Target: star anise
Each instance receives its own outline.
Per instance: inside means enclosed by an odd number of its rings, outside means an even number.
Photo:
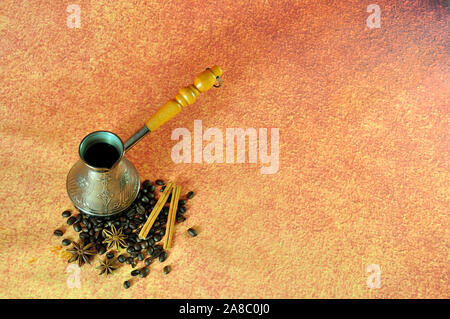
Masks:
[[[100,261],[100,265],[97,267],[96,268],[101,270],[102,271],[98,274],[101,275],[104,273],[107,275],[112,273],[113,271],[117,269],[117,268],[113,266],[113,263],[111,259],[106,258],[104,261]]]
[[[107,248],[109,249],[113,248],[117,250],[121,247],[126,247],[126,243],[125,240],[127,237],[126,235],[122,233],[122,228],[120,228],[117,231],[114,225],[111,226],[111,231],[105,230],[103,230],[103,237],[106,239],[102,242],[108,244]]]
[[[73,247],[69,249],[66,250],[73,255],[72,256],[68,261],[70,263],[76,261],[78,261],[78,265],[81,267],[84,263],[86,263],[90,264],[89,257],[90,255],[94,255],[96,253],[90,249],[92,247],[94,243],[91,243],[87,245],[83,245],[82,243],[77,243],[73,242]]]

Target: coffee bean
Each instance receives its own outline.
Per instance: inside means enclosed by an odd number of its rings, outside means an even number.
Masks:
[[[166,260],[167,256],[167,252],[163,251],[160,255],[159,257],[159,261],[162,262],[164,262]]]
[[[130,282],[128,281],[124,281],[123,285],[125,289],[128,289],[130,286]]]
[[[132,257],[128,257],[126,260],[126,264],[132,264],[133,262],[133,258]]]
[[[160,188],[160,192],[164,192],[165,188],[165,186],[163,186]]]
[[[68,210],[67,210],[63,212],[62,215],[62,216],[66,218],[70,216],[71,216],[71,212]]]
[[[97,251],[98,254],[101,255],[105,254],[106,250],[107,249],[103,246],[100,246],[98,250]]]
[[[182,216],[185,214],[183,212],[177,211],[176,216],[177,218]]]
[[[120,255],[120,257],[119,255],[117,259],[120,263],[124,263],[126,261],[126,257],[123,255]]]
[[[110,259],[114,258],[114,253],[112,252],[108,252],[106,255],[107,258]]]
[[[183,216],[178,216],[180,217],[177,217],[176,221],[179,223],[183,222],[187,219]]]
[[[67,224],[70,225],[74,224],[77,220],[74,216],[71,216],[69,219],[68,217]]]
[[[138,225],[136,223],[132,222],[130,222],[129,227],[134,230],[135,229],[139,228],[138,227]]]
[[[178,201],[178,205],[180,206],[184,206],[186,204],[186,200],[181,199],[181,200]]]
[[[160,186],[165,185],[165,181],[160,179],[157,179],[155,182],[156,184]]]
[[[153,238],[155,242],[159,242],[161,240],[161,236],[157,235],[156,234]]]
[[[82,229],[81,225],[79,224],[81,223],[75,223],[73,226],[73,227],[76,232],[80,232]]]
[[[183,206],[179,206],[177,210],[177,212],[181,212],[179,213],[184,214],[186,212],[186,208]]]
[[[126,251],[129,253],[131,253],[135,251],[134,247],[133,246],[129,246]]]
[[[139,261],[145,260],[144,259],[145,257],[143,253],[139,253],[139,255],[137,257]]]
[[[186,231],[190,234],[189,235],[193,237],[197,236],[197,231],[195,229],[191,228],[190,228]]]
[[[154,248],[152,247],[148,247],[146,251],[147,255],[152,255],[152,254],[154,250]]]
[[[187,199],[192,199],[194,197],[194,193],[195,192],[191,191],[187,193],[186,196]]]
[[[150,200],[147,196],[143,195],[141,199],[142,202],[145,203],[149,203]]]
[[[138,275],[142,278],[145,278],[149,272],[148,268],[147,268],[144,267],[140,269],[140,274]]]
[[[82,239],[86,239],[90,237],[90,236],[89,234],[85,232],[81,232],[79,235],[80,238]]]
[[[67,246],[71,244],[71,240],[67,239],[63,239],[65,240],[62,240],[62,245]]]
[[[149,257],[150,258],[146,258],[144,262],[145,265],[148,266],[152,263],[152,259]]]
[[[149,186],[148,189],[149,192],[152,193],[154,192],[156,188],[155,185],[153,185],[153,184]]]
[[[163,269],[164,274],[168,274],[171,270],[171,267],[169,266],[165,266]]]
[[[146,249],[148,246],[148,242],[146,241],[144,241],[140,243],[141,250],[142,249]]]
[[[141,247],[139,243],[137,243],[133,246],[134,248],[134,250],[138,252],[139,251],[141,250]]]
[[[136,208],[136,212],[139,214],[141,214],[145,212],[145,207],[143,206],[139,203]]]
[[[152,253],[151,257],[154,259],[160,256],[161,252],[162,251],[158,249],[154,249],[153,253]]]
[[[147,179],[148,180],[144,180],[143,184],[142,182],[142,187],[144,188],[148,188],[151,184],[151,182]]]
[[[134,233],[133,233],[129,235],[128,238],[134,241],[135,242],[139,239],[138,235]]]
[[[54,235],[59,237],[63,235],[63,232],[60,230],[55,230],[53,234],[54,234]]]
[[[140,271],[136,269],[132,271],[131,270],[131,275],[134,276],[136,276],[140,274]]]

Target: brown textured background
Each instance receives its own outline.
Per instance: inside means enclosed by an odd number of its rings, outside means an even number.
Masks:
[[[7,298],[304,298],[335,297],[368,298],[449,298],[449,91],[449,16],[445,9],[428,1],[316,1],[140,1],[24,1],[2,0],[0,4],[0,297]],[[126,140],[155,110],[206,67],[216,64],[224,68],[223,87],[200,95],[198,102],[141,142],[128,155],[144,179],[168,178],[178,181],[185,191],[193,189],[198,195],[189,203],[188,220],[176,228],[174,247],[166,263],[174,268],[166,277],[159,262],[151,266],[151,274],[124,291],[121,283],[129,277],[129,266],[109,278],[99,277],[93,267],[82,267],[80,289],[67,289],[64,258],[59,239],[51,235],[54,229],[65,224],[60,212],[72,206],[65,192],[65,176],[76,159],[78,143],[89,132],[100,129],[112,130]],[[180,126],[193,130],[193,120],[203,120],[203,127],[280,128],[280,170],[275,175],[260,175],[258,164],[174,164],[170,158],[172,129]],[[368,29],[366,7],[373,2],[381,6],[382,29]],[[381,268],[381,289],[367,289],[366,266],[377,263]],[[81,29],[68,29],[66,7],[73,2],[81,6]],[[185,231],[190,225],[199,228],[199,237],[188,238]]]

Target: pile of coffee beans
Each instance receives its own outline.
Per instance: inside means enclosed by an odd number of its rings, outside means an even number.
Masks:
[[[164,180],[158,179],[154,184],[148,180],[144,181],[137,197],[133,204],[125,211],[117,215],[109,217],[98,217],[85,214],[80,212],[74,216],[68,209],[62,213],[63,217],[67,218],[67,224],[72,227],[74,231],[78,233],[80,243],[84,245],[94,243],[95,250],[98,255],[106,254],[107,259],[113,259],[118,254],[116,260],[121,264],[129,264],[133,269],[130,274],[133,277],[138,276],[142,278],[146,277],[149,272],[148,266],[156,259],[163,263],[167,258],[168,254],[163,248],[161,241],[165,235],[171,195],[162,209],[146,238],[141,240],[138,235],[140,230],[145,223],[157,201],[157,188],[163,189],[166,184]],[[103,230],[110,230],[113,224],[118,231],[121,227],[123,234],[127,235],[126,242],[126,247],[124,247],[122,252],[107,249],[107,245],[103,243],[105,239],[103,235]],[[185,221],[186,205],[188,199],[193,197],[193,192],[188,192],[185,199],[179,199],[178,208],[176,215],[176,222],[179,223]],[[64,238],[61,243],[65,246],[70,245],[72,241],[68,238]],[[60,237],[64,235],[62,230],[58,229],[54,231],[54,235]],[[122,283],[125,289],[129,288],[131,279]],[[166,275],[170,270],[170,266],[166,266],[163,271]],[[136,268],[141,261],[144,265],[139,269]]]

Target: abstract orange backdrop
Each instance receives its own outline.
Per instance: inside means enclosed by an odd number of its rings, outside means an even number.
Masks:
[[[0,11],[0,298],[445,298],[449,298],[449,62],[449,12],[432,1],[353,0],[257,1],[25,1],[1,0]],[[101,129],[113,131],[126,140],[161,106],[200,72],[216,64],[223,68],[222,87],[200,95],[196,103],[136,145],[126,156],[136,165],[142,178],[176,180],[185,191],[194,190],[197,196],[189,202],[186,222],[176,226],[174,245],[166,262],[152,264],[149,277],[137,281],[126,291],[121,283],[129,277],[129,267],[122,268],[109,278],[100,277],[90,265],[81,267],[81,288],[67,288],[66,261],[59,238],[52,236],[53,230],[65,224],[60,212],[73,207],[65,191],[66,174],[77,159],[77,148],[84,135]],[[228,164],[175,164],[171,158],[171,132],[179,126],[193,131],[194,120],[202,120],[204,128],[280,128],[280,170],[274,175],[260,175],[260,163]],[[367,5],[374,3],[381,7],[381,28],[367,28]],[[381,267],[381,288],[368,289],[366,268],[373,263]],[[67,28],[68,4],[78,4],[81,9],[81,28]],[[189,239],[185,229],[196,226],[200,235]],[[165,263],[173,267],[169,276],[161,273]]]

